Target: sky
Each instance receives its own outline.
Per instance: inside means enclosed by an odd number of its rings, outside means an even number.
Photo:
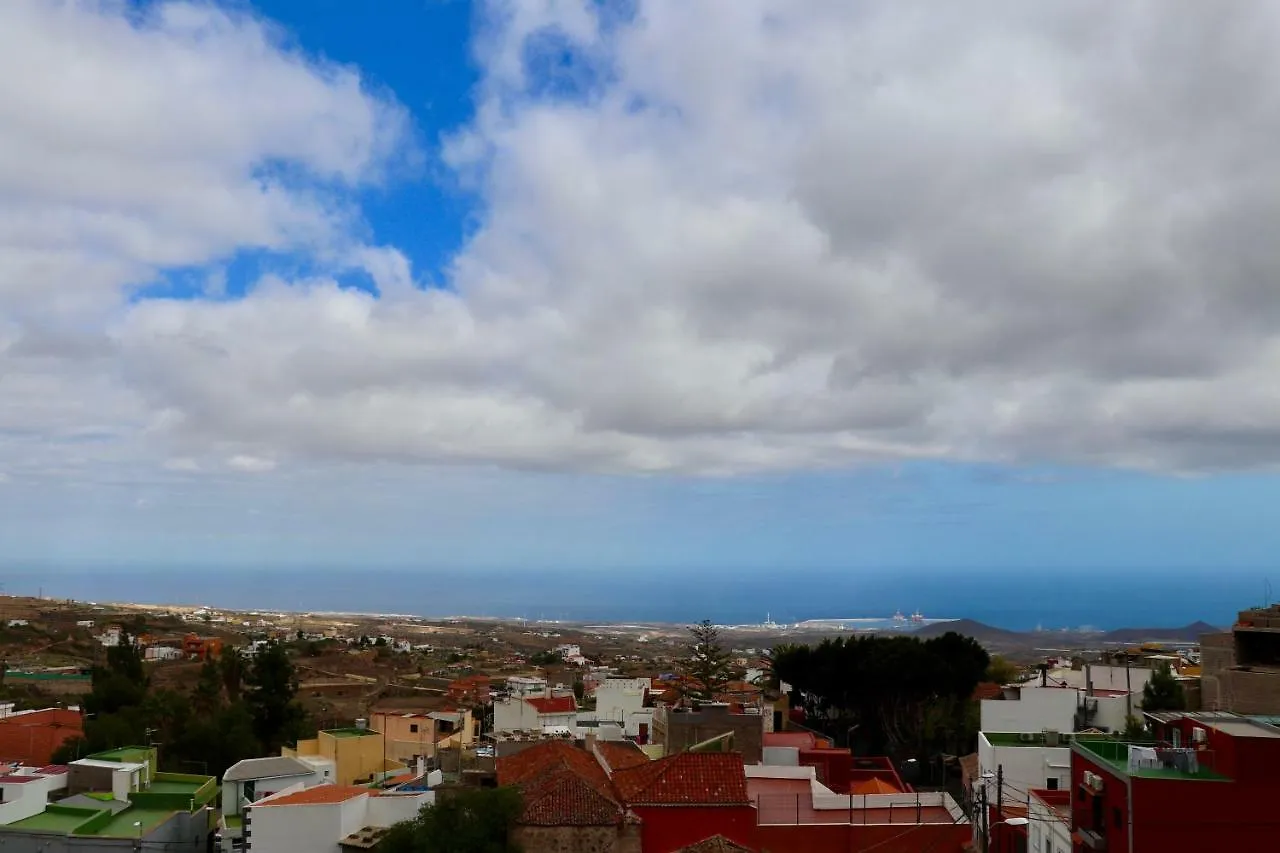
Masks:
[[[413,568],[809,569],[1196,570],[1266,576],[1280,542],[1280,245],[1271,232],[1280,204],[1280,80],[1267,69],[1280,41],[1280,5],[1161,0],[1024,2],[579,0],[162,2],[9,0],[0,4],[0,567],[381,565]]]

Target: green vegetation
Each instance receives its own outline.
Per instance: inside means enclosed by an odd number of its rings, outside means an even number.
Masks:
[[[231,765],[245,758],[278,753],[280,746],[304,733],[307,723],[304,712],[296,700],[296,683],[293,666],[282,646],[268,643],[247,666],[238,652],[228,649],[220,664],[206,661],[191,692],[152,688],[142,664],[141,651],[124,636],[120,645],[109,649],[106,664],[92,670],[92,690],[85,698],[85,737],[65,742],[52,757],[58,763],[128,745],[153,743],[159,745],[159,769],[219,776]]]
[[[727,683],[733,679],[736,674],[730,660],[729,653],[719,644],[719,632],[708,619],[689,628],[690,640],[687,657],[680,661],[680,671],[685,678],[681,691],[692,698],[709,700],[722,691]]]
[[[520,848],[510,840],[510,832],[523,807],[518,791],[512,788],[492,789],[465,789],[447,792],[435,805],[424,806],[415,818],[392,826],[379,845],[379,853],[519,853]]]
[[[1142,708],[1145,712],[1177,711],[1186,709],[1186,697],[1169,664],[1165,662],[1155,671],[1143,690]]]
[[[530,656],[528,660],[531,665],[538,666],[550,666],[562,663],[562,658],[556,652],[549,650],[537,652]]]
[[[824,640],[816,646],[784,646],[773,650],[772,665],[777,678],[793,686],[792,698],[801,702],[811,726],[822,729],[843,744],[855,730],[859,743],[871,752],[898,756],[945,753],[964,754],[973,751],[978,722],[973,691],[990,667],[989,654],[972,638],[951,632],[925,641],[909,636],[867,636]]]
[[[1000,655],[992,656],[983,680],[988,682],[992,682],[1002,685],[1018,682],[1022,680],[1022,668]]]

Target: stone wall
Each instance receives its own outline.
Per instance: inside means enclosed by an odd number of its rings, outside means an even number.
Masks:
[[[629,823],[621,826],[570,827],[517,826],[513,832],[513,839],[524,853],[641,853],[640,828],[638,824]]]

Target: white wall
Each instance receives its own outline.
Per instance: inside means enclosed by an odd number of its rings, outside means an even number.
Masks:
[[[1123,731],[1126,725],[1129,708],[1126,696],[1095,696],[1098,709],[1094,716],[1091,725],[1100,728],[1104,728],[1109,731]],[[1141,693],[1132,696],[1132,710],[1134,715],[1141,717]]]
[[[396,823],[413,819],[424,805],[435,803],[435,791],[429,791],[403,795],[384,795],[369,798],[364,826],[389,827]]]
[[[985,733],[980,733],[978,748],[980,777],[988,772],[995,774],[999,767],[1003,767],[1006,800],[1025,801],[1025,793],[1033,788],[1048,788],[1047,780],[1052,778],[1058,779],[1058,790],[1066,790],[1070,783],[1070,746],[1048,747],[1039,745],[993,746],[987,739]],[[994,803],[995,797],[995,782],[991,779],[988,794]],[[980,779],[974,781],[975,787],[982,783]]]
[[[1049,677],[1075,687],[1085,688],[1090,677],[1094,688],[1120,690],[1130,689],[1139,694],[1154,672],[1143,667],[1129,667],[1126,679],[1126,667],[1100,664],[1089,664],[1087,669],[1075,670],[1067,668],[1053,670],[1049,673]]]
[[[8,824],[43,812],[48,801],[48,795],[51,788],[52,777],[38,776],[26,783],[9,783],[0,785],[4,801],[0,803],[0,824]]]
[[[1028,827],[1029,835],[1028,853],[1073,853],[1070,829],[1059,817],[1058,813],[1036,798],[1032,796],[1028,815],[1030,822]]]
[[[348,833],[342,833],[342,811],[333,805],[295,805],[291,806],[257,806],[251,809],[250,850],[262,853],[342,853],[339,843]]]
[[[1038,732],[1048,729],[1055,729],[1061,732],[1074,732],[1078,692],[1072,689],[1058,688],[1030,688],[1025,686],[1020,689],[1020,698],[1015,700],[1003,699],[981,700],[981,730],[995,732]]]
[[[644,709],[644,696],[651,687],[651,678],[620,679],[610,678],[602,682],[596,689],[594,694],[596,701],[596,719],[612,720],[622,724],[626,735],[632,737],[638,736],[641,723],[652,724],[652,709]]]
[[[542,728],[539,716],[535,708],[519,698],[510,698],[496,701],[493,706],[494,712],[493,725],[495,731],[513,731],[518,729],[535,730]]]

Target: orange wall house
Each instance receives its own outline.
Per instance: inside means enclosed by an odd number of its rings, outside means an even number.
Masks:
[[[0,761],[18,761],[28,766],[40,767],[50,764],[53,753],[65,740],[83,736],[82,719],[79,712],[56,708],[18,714],[0,718]]]

